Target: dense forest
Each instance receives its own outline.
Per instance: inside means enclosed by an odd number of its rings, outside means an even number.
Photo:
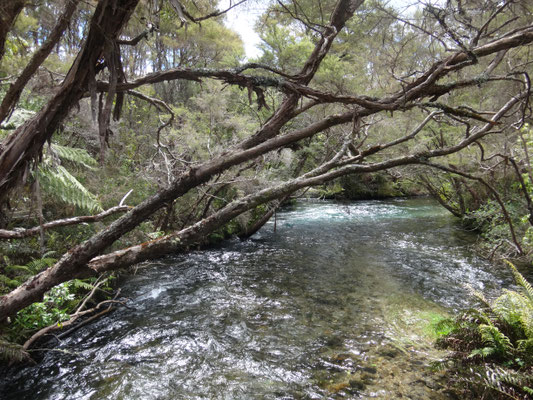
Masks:
[[[117,271],[153,258],[194,249],[235,236],[245,240],[259,230],[281,206],[298,197],[370,199],[429,194],[479,236],[478,251],[493,262],[511,259],[527,272],[533,253],[533,192],[531,94],[533,6],[525,0],[452,0],[405,5],[379,0],[278,0],[266,4],[251,0],[220,2],[216,0],[11,0],[0,3],[0,322],[0,354],[9,359],[29,360],[28,350],[40,337],[121,307],[112,293]],[[442,340],[467,356],[490,333],[493,343],[505,324],[517,329],[496,352],[475,353],[472,360],[503,359],[517,375],[499,392],[525,399],[533,393],[531,375],[532,317],[515,312],[512,320],[485,322],[485,330],[477,334],[473,325],[456,326],[453,335],[467,332],[464,349],[457,338]],[[259,57],[247,59],[241,38],[224,24],[229,11],[243,14],[260,3],[265,8],[255,27],[261,38]],[[531,285],[513,268],[518,283],[526,292],[508,304],[532,300]]]

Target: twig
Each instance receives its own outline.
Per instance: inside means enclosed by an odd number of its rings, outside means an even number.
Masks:
[[[43,336],[53,331],[65,328],[72,325],[81,317],[90,313],[92,313],[100,309],[104,304],[110,304],[107,308],[93,315],[77,325],[57,336],[58,340],[62,338],[92,321],[108,313],[113,310],[112,304],[125,304],[121,301],[115,300],[120,293],[120,289],[116,294],[113,300],[109,300],[103,301],[93,308],[85,311],[78,311],[70,316],[69,320],[62,322],[55,323],[38,331],[27,340],[22,347],[24,351],[28,350],[30,346]]]

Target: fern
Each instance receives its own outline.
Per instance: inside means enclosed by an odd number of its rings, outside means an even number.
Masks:
[[[25,265],[21,266],[22,265],[10,265],[5,268],[6,272],[16,273],[15,274],[27,276],[28,275],[34,275],[51,266],[58,260],[54,258],[42,258],[40,259],[36,259],[29,262]]]
[[[91,284],[78,279],[75,279],[71,281],[72,286],[76,289],[84,289],[89,291],[93,289],[95,287]]]
[[[524,353],[533,355],[533,338],[528,338],[530,339],[525,339],[517,341],[519,351]]]
[[[44,257],[42,258],[33,260],[29,262],[28,261],[27,267],[31,270],[33,274],[40,272],[40,271],[49,267],[55,264],[57,260],[56,258]]]
[[[58,259],[48,257],[44,257],[44,258],[32,260],[25,265],[9,265],[4,268],[7,273],[14,277],[12,278],[0,274],[0,283],[6,286],[11,288],[15,288],[19,286],[23,281],[31,277],[45,269],[53,265]]]
[[[513,346],[510,339],[504,334],[495,326],[492,324],[483,324],[478,327],[481,336],[483,341],[488,345],[492,346],[494,350],[494,354],[504,354],[513,350]]]
[[[95,166],[97,166],[97,162],[85,149],[63,146],[56,144],[52,144],[51,149],[58,155],[60,159],[64,159],[83,166],[89,169],[94,169]]]
[[[32,359],[27,352],[23,350],[22,346],[2,339],[0,339],[0,359],[9,362],[15,361],[19,362],[24,361],[29,361]]]
[[[20,285],[20,281],[15,279],[12,279],[4,275],[1,275],[0,273],[0,284],[2,284],[10,288],[15,288],[19,286]]]
[[[469,358],[473,358],[477,356],[479,356],[483,358],[485,358],[489,357],[495,353],[495,348],[493,347],[482,347],[484,348],[479,348],[472,350],[468,357]]]
[[[21,273],[25,273],[28,274],[32,273],[32,271],[28,266],[24,265],[9,265],[4,268],[6,272],[18,275]]]
[[[72,175],[62,166],[52,167],[43,163],[37,170],[37,176],[44,191],[58,198],[65,203],[75,206],[90,213],[103,210],[101,205],[95,196],[91,193]]]
[[[533,359],[533,288],[511,263],[508,262],[520,291],[504,290],[500,296],[489,302],[482,293],[469,288],[470,292],[481,302],[481,307],[467,311],[455,320],[456,325],[450,334],[439,339],[438,344],[445,348],[450,348],[456,351],[451,357],[453,368],[458,378],[456,382],[457,388],[467,389],[472,398],[485,398],[490,391],[490,398],[509,398],[522,399],[531,398],[533,379],[532,375]]]
[[[517,391],[523,390],[528,392],[525,388],[530,389],[526,385],[531,380],[528,376],[518,372],[505,369],[496,366],[494,367],[487,367],[486,371],[486,375],[484,380],[487,387],[513,399],[518,399],[522,398]]]
[[[474,297],[487,308],[491,309],[491,305],[490,303],[485,297],[483,293],[475,289],[469,284],[465,284],[464,286],[473,297]]]
[[[516,332],[521,336],[531,336],[527,334],[533,330],[531,314],[533,308],[528,299],[520,293],[508,290],[504,290],[504,294],[497,298],[492,304],[492,308],[498,318],[506,323],[515,330],[519,330],[522,332]]]
[[[511,269],[512,272],[516,283],[521,287],[526,297],[528,298],[532,305],[533,305],[533,288],[529,282],[524,278],[512,263],[506,260],[505,260]]]

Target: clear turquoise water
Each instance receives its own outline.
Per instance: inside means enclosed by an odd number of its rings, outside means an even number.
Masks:
[[[416,399],[447,398],[441,378],[429,371],[428,364],[443,355],[432,349],[429,323],[435,315],[467,306],[470,301],[462,284],[467,283],[490,293],[510,281],[510,276],[474,256],[468,248],[476,238],[461,229],[448,213],[427,198],[347,203],[304,201],[277,214],[276,233],[273,220],[248,242],[231,241],[217,248],[170,257],[140,266],[136,274],[126,277],[122,294],[129,299],[127,308],[122,308],[62,341],[57,347],[60,351],[47,352],[41,365],[8,371],[0,383],[0,399],[281,399],[400,398],[408,396]]]

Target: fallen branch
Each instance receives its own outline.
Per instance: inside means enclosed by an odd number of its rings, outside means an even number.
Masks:
[[[124,205],[119,205],[104,211],[96,215],[88,216],[81,216],[57,220],[45,223],[41,226],[38,226],[26,229],[6,230],[0,228],[0,239],[19,239],[37,235],[40,233],[41,227],[44,230],[83,223],[97,222],[115,213],[128,211],[131,207]]]
[[[104,305],[109,304],[109,306],[103,310],[95,314],[68,330],[60,334],[58,338],[62,338],[94,320],[110,312],[114,309],[112,304],[120,304],[125,305],[124,301],[115,300],[120,293],[120,290],[118,290],[113,300],[106,300],[101,302],[94,307],[90,309],[83,311],[80,310],[86,303],[88,299],[92,297],[99,285],[96,285],[93,289],[88,297],[76,312],[70,316],[69,320],[62,322],[55,323],[38,331],[27,340],[22,347],[24,351],[28,350],[32,344],[36,342],[40,338],[49,333],[58,330],[63,329],[72,325],[81,317],[85,315],[91,314],[101,309]],[[103,281],[99,283],[106,282]]]

